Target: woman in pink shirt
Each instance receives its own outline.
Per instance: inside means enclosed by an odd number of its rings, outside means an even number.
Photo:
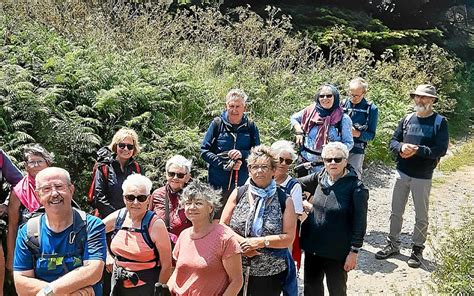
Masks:
[[[183,191],[181,204],[184,204],[186,217],[192,222],[193,226],[184,230],[180,235],[173,252],[173,257],[177,260],[176,268],[168,282],[168,286],[173,295],[214,296],[220,295],[229,296],[236,296],[241,288],[243,283],[240,247],[235,234],[231,229],[224,225],[212,223],[213,216],[218,207],[220,198],[219,192],[213,189],[208,185],[199,181],[193,181]]]

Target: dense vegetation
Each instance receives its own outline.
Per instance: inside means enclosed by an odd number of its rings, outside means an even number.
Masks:
[[[160,184],[165,160],[176,152],[192,158],[198,166],[195,176],[203,177],[204,164],[199,158],[199,147],[202,136],[212,117],[222,112],[224,94],[232,87],[240,87],[248,93],[251,99],[249,110],[258,125],[264,143],[268,144],[277,139],[292,139],[288,116],[309,103],[318,85],[327,81],[335,83],[344,93],[348,79],[360,75],[366,77],[370,84],[369,96],[379,107],[381,115],[377,138],[369,147],[368,160],[388,160],[387,142],[399,119],[411,108],[408,92],[420,83],[431,82],[439,88],[440,98],[437,109],[450,118],[453,126],[465,127],[469,125],[470,105],[466,76],[458,77],[467,71],[458,60],[436,45],[400,48],[396,53],[388,49],[378,60],[370,50],[358,48],[354,40],[341,38],[341,28],[333,28],[330,34],[326,34],[328,49],[324,51],[312,41],[300,35],[290,35],[291,23],[287,16],[276,17],[278,9],[268,8],[265,20],[247,8],[237,8],[225,15],[214,8],[194,8],[167,13],[167,7],[159,6],[140,15],[134,14],[126,7],[109,12],[89,6],[78,1],[43,1],[33,5],[21,1],[12,6],[4,5],[0,21],[1,42],[0,99],[0,146],[20,161],[22,145],[33,142],[39,142],[55,153],[57,164],[70,170],[82,195],[90,180],[90,172],[98,146],[107,144],[116,130],[123,125],[138,130],[144,148],[139,160],[146,165],[147,174]]]

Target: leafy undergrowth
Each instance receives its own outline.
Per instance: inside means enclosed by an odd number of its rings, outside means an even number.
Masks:
[[[474,166],[474,139],[471,139],[465,143],[455,151],[453,155],[445,159],[440,163],[439,168],[442,172],[448,173],[453,172],[464,166]]]

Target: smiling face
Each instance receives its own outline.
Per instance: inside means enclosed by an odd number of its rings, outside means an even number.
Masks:
[[[286,151],[281,151],[277,157],[279,161],[276,170],[276,175],[284,175],[288,174],[289,166],[290,168],[291,163],[293,163],[293,160],[290,153]]]
[[[44,158],[38,155],[30,154],[27,159],[26,164],[26,170],[28,174],[29,175],[34,178],[35,178],[38,173],[49,166]]]
[[[187,173],[186,169],[177,165],[173,164],[171,164],[168,169],[167,174],[167,182],[172,190],[173,192],[177,192],[184,188],[187,183],[189,182],[190,178],[191,177],[189,173]]]
[[[147,211],[150,198],[150,196],[146,190],[145,186],[139,186],[132,184],[128,185],[123,192],[124,200],[127,210],[137,216],[143,214]],[[146,199],[141,201],[139,199],[146,197]]]
[[[351,102],[355,105],[361,102],[362,99],[364,98],[365,92],[363,88],[360,88],[350,87],[349,92]]]
[[[334,101],[334,96],[330,87],[324,86],[326,87],[322,87],[320,92],[319,93],[319,97],[318,99],[321,105],[324,109],[331,109],[333,105]]]
[[[243,117],[245,110],[245,104],[242,99],[233,99],[235,100],[231,100],[226,103],[226,108],[227,112],[228,120],[231,124],[239,124],[241,121]]]
[[[70,210],[74,192],[74,187],[72,184],[68,184],[67,178],[62,171],[52,169],[48,169],[47,174],[40,174],[36,180],[37,187],[36,190],[40,203],[44,206],[45,210],[48,214],[54,214],[59,215],[65,213]]]
[[[277,168],[273,168],[269,157],[262,156],[257,158],[253,163],[249,164],[249,174],[251,178],[256,185],[261,188],[265,188],[269,185],[275,174]]]
[[[118,143],[116,148],[117,158],[120,161],[126,161],[132,157],[134,152],[134,142],[132,138],[130,137],[126,137]]]
[[[192,222],[206,222],[206,221],[210,223],[210,216],[213,211],[212,205],[207,201],[203,199],[197,198],[199,199],[189,199],[184,202],[185,214],[188,220]]]
[[[337,149],[332,149],[328,151],[327,152],[324,157],[324,162],[325,168],[328,173],[331,177],[333,179],[335,179],[342,175],[347,164],[347,159],[345,159],[342,152]],[[336,161],[340,161],[339,163]]]

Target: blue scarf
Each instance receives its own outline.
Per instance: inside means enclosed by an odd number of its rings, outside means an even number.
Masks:
[[[263,227],[263,218],[266,206],[268,199],[272,198],[276,192],[277,187],[276,182],[272,179],[271,183],[265,188],[260,188],[252,184],[252,181],[249,185],[250,192],[255,199],[255,208],[256,206],[253,222],[251,228],[251,237],[260,237],[262,233]]]

